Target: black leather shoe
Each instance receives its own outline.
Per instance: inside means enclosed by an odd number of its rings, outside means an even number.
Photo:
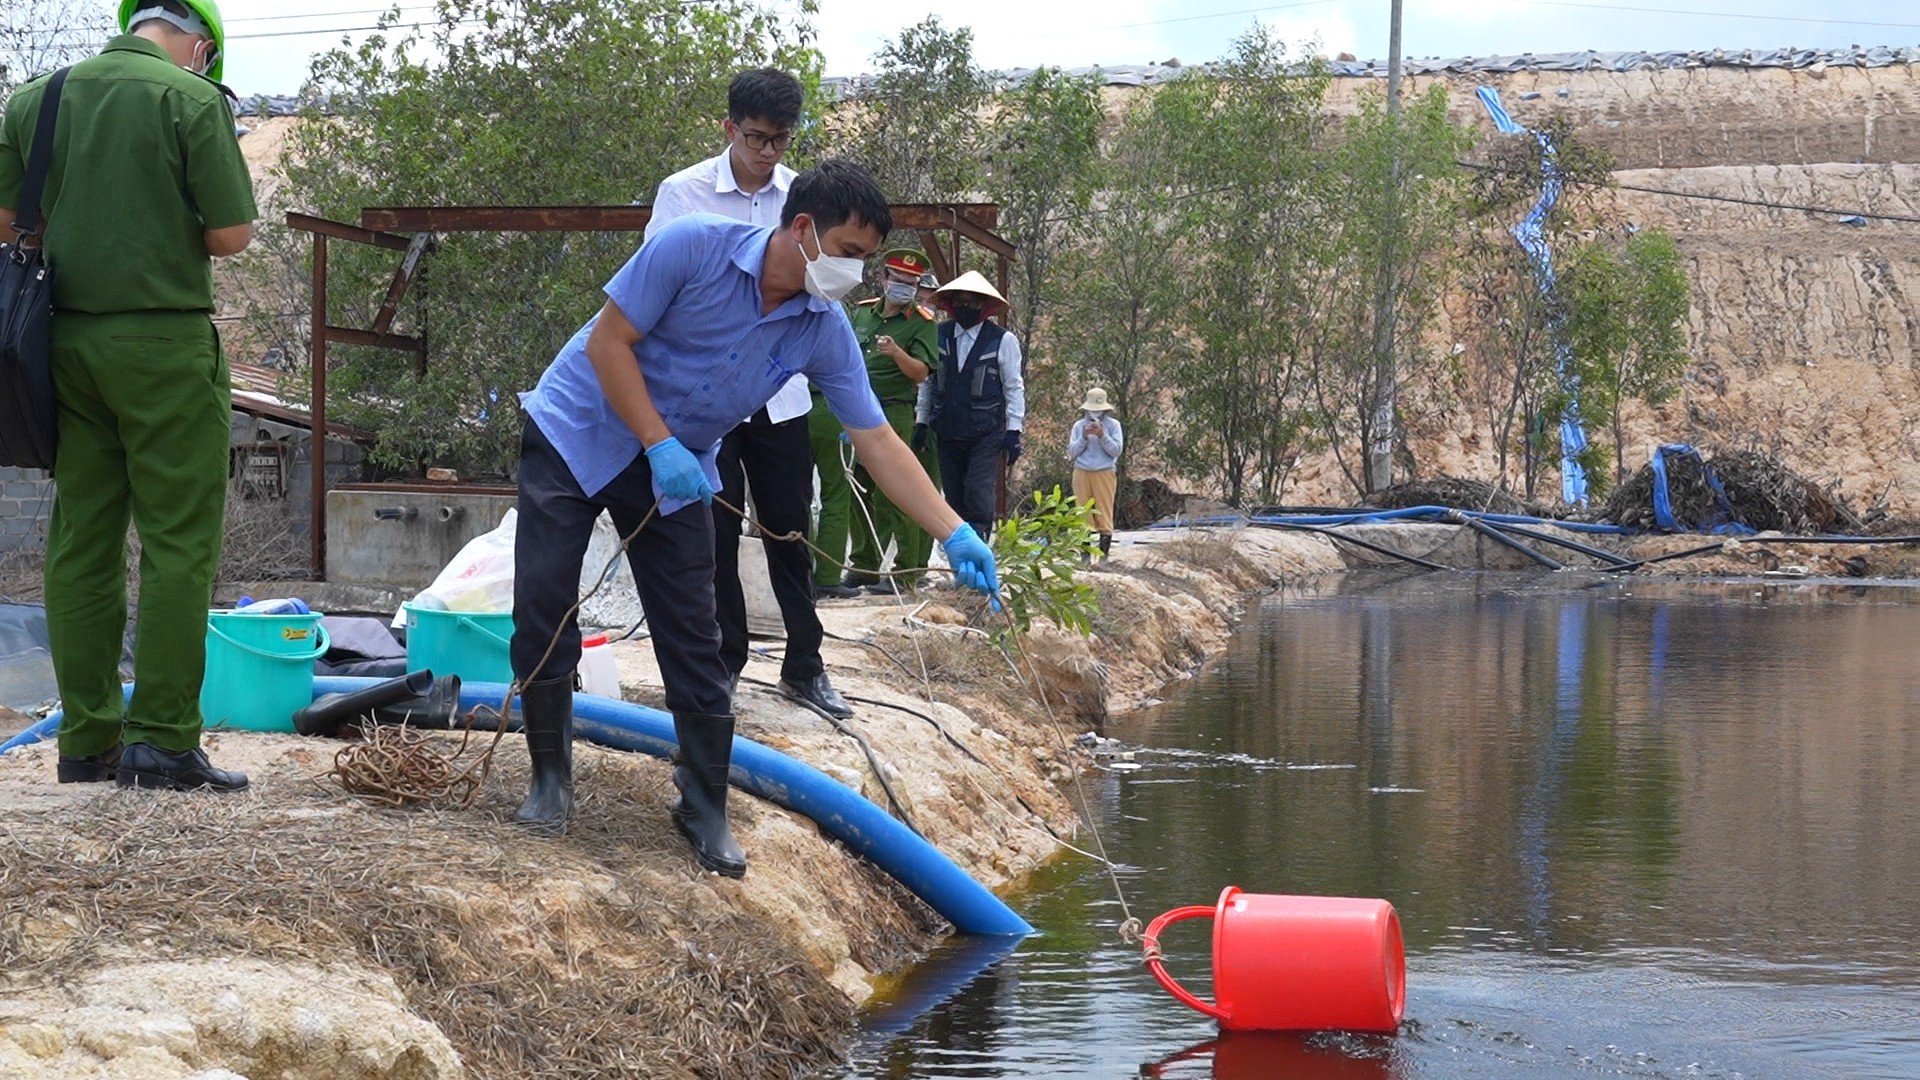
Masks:
[[[905,596],[911,596],[915,590],[912,585],[899,579],[887,579],[865,587],[864,591],[868,594],[886,597]]]
[[[674,714],[674,725],[679,747],[674,759],[673,780],[681,795],[670,811],[676,828],[688,839],[701,866],[724,876],[739,878],[746,874],[746,858],[731,833],[726,814],[731,747],[734,725],[733,717]]]
[[[823,585],[816,583],[814,587],[814,592],[817,599],[845,599],[857,597],[862,594],[859,589],[842,584],[831,584]]]
[[[778,685],[779,690],[790,698],[808,703],[838,718],[845,719],[854,716],[854,710],[832,686],[828,674],[823,673],[809,680],[799,681],[782,679]]]
[[[245,790],[250,782],[243,773],[214,768],[203,750],[197,747],[183,752],[171,752],[150,744],[136,742],[125,745],[118,761],[116,779],[117,786],[183,791],[209,790],[219,793],[230,793]]]
[[[78,757],[60,756],[57,763],[57,783],[68,783],[109,782],[116,779],[117,770],[123,747],[117,743],[107,750],[97,754]]]
[[[572,808],[573,675],[534,682],[523,689],[520,698],[523,726],[532,767],[529,793],[514,815],[516,823],[544,835],[563,836]]]

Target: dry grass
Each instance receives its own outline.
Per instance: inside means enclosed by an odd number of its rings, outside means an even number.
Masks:
[[[793,946],[695,869],[664,818],[669,785],[662,767],[596,757],[582,763],[579,825],[561,842],[527,837],[499,824],[524,777],[524,761],[509,762],[478,814],[421,813],[368,807],[302,779],[236,798],[107,796],[15,823],[0,868],[0,986],[53,985],[126,957],[250,955],[272,960],[355,960],[389,971],[418,1013],[442,1028],[476,1076],[527,1077],[635,1075],[795,1075],[834,1062],[853,1023],[849,1002]],[[873,917],[851,928],[857,956],[884,967],[925,942],[924,914],[897,903],[897,888],[858,862],[853,900]]]

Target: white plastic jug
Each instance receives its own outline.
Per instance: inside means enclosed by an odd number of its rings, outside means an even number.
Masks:
[[[621,696],[618,672],[612,645],[606,634],[597,634],[583,638],[581,659],[577,670],[582,693],[619,700]]]

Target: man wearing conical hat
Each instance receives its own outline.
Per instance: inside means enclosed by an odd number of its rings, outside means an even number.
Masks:
[[[1092,525],[1099,535],[1099,545],[1103,560],[1110,555],[1117,480],[1117,462],[1123,447],[1123,433],[1103,388],[1095,387],[1089,389],[1080,407],[1081,413],[1069,434],[1067,456],[1074,468],[1072,484],[1074,497],[1094,506]]]
[[[844,430],[823,399],[816,397],[811,419],[814,457],[819,470],[821,506],[814,544],[845,559],[851,568],[843,577],[840,565],[816,557],[814,584],[817,595],[847,597],[861,588],[885,594],[912,587],[928,563],[933,539],[875,485],[842,437]],[[929,377],[936,358],[936,313],[918,303],[918,282],[931,265],[927,255],[914,248],[896,248],[883,253],[882,294],[853,306],[849,319],[866,362],[869,380],[894,431],[905,441],[913,431],[918,386]],[[912,576],[883,578],[879,574],[888,545],[897,545],[894,570]],[[914,451],[931,478],[938,465],[931,450],[923,445]]]
[[[937,328],[938,360],[932,377],[920,385],[916,418],[936,436],[941,484],[949,506],[983,536],[990,536],[995,512],[996,485],[1002,469],[1020,457],[1025,404],[1022,354],[1017,336],[991,320],[1007,308],[1007,302],[984,276],[971,270],[936,291],[936,300],[950,317]]]

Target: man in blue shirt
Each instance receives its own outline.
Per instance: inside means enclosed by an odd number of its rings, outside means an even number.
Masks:
[[[892,224],[887,202],[870,173],[851,163],[830,161],[794,178],[778,227],[695,214],[673,222],[651,237],[606,286],[607,302],[570,340],[522,403],[528,415],[519,467],[513,664],[534,771],[530,791],[515,819],[545,831],[563,833],[571,807],[572,684],[581,644],[572,609],[593,523],[604,509],[624,537],[680,746],[673,777],[681,795],[671,815],[705,868],[731,876],[743,876],[746,863],[724,817],[734,720],[728,667],[722,658],[715,603],[713,521],[708,505],[717,486],[716,456],[721,438],[795,375],[804,374],[821,390],[881,490],[944,543],[960,583],[992,595],[998,588],[992,552],[948,506],[891,427],[868,384],[862,355],[838,299],[855,287]]]

